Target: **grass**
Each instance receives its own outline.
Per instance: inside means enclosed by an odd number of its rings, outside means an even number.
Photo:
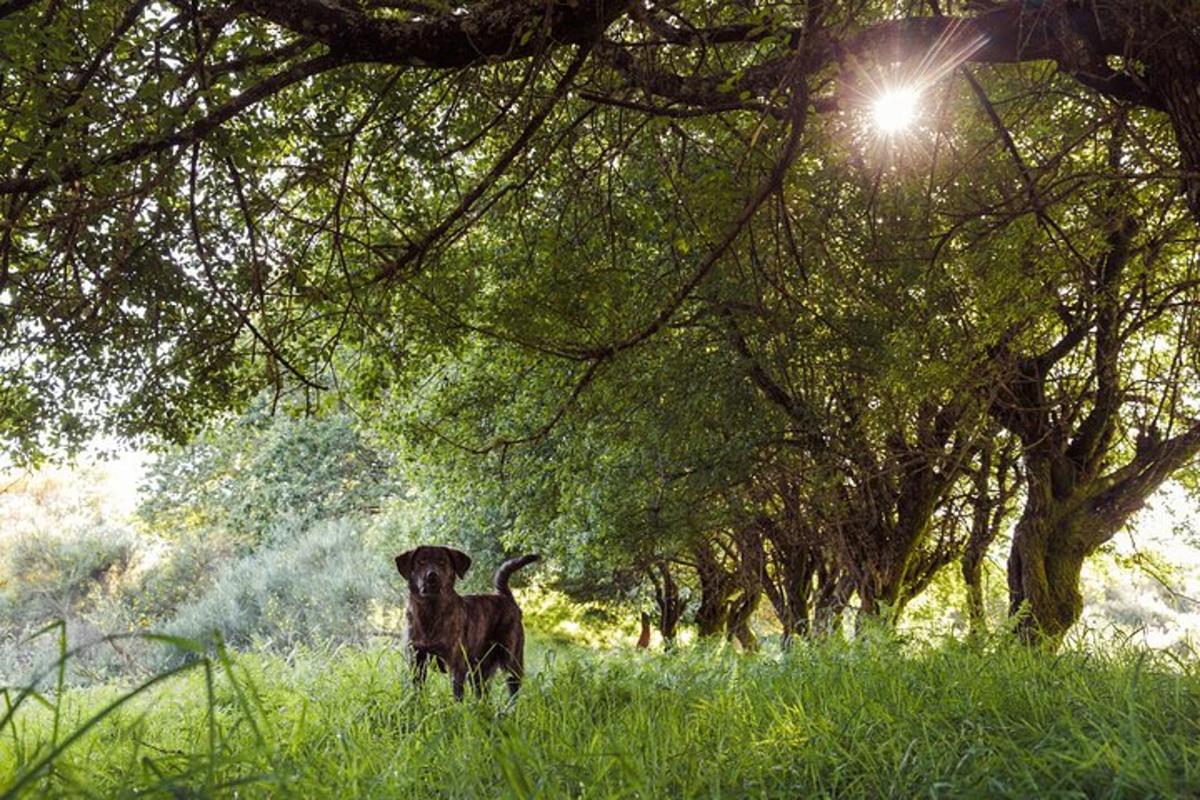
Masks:
[[[204,659],[140,692],[114,685],[26,698],[0,726],[0,798],[16,792],[30,796],[447,797],[1107,797],[1194,796],[1200,792],[1200,673],[1194,664],[1143,651],[1069,652],[1052,658],[995,643],[985,647],[904,645],[882,639],[854,644],[801,645],[785,655],[744,656],[721,649],[689,648],[677,653],[606,653],[534,640],[531,674],[517,703],[509,708],[498,681],[486,700],[455,704],[441,675],[419,694],[410,689],[402,653],[392,647],[297,655],[291,660],[250,655]],[[79,735],[51,759],[54,748]],[[10,707],[20,693],[6,692]]]

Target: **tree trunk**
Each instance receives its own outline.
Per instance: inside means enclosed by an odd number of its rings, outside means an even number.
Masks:
[[[781,648],[788,649],[795,636],[807,637],[811,629],[809,614],[810,597],[812,593],[812,579],[816,569],[809,569],[797,572],[777,563],[775,569],[784,573],[779,579],[782,586],[770,581],[769,576],[764,577],[763,589],[781,626]]]
[[[652,570],[651,575],[655,588],[655,598],[659,613],[659,626],[665,650],[670,650],[674,648],[677,632],[678,621],[682,615],[683,607],[678,587],[667,563],[663,561],[656,565],[656,571]]]
[[[788,600],[786,591],[776,584],[764,568],[762,581],[764,590],[781,626],[781,647],[786,650],[790,644],[792,637],[797,633],[797,623],[792,603]],[[777,566],[777,570],[782,569]]]
[[[788,649],[795,635],[808,636],[810,629],[810,605],[814,590],[813,582],[821,562],[821,555],[811,543],[811,538],[795,524],[785,527],[768,520],[762,520],[762,535],[747,538],[742,552],[752,552],[760,588],[766,595],[781,625],[781,648]],[[764,546],[764,536],[771,544],[770,553]]]
[[[635,646],[640,649],[648,649],[651,637],[651,623],[650,616],[647,612],[643,611],[640,615],[641,628],[639,637]]]
[[[992,499],[988,490],[992,469],[993,446],[990,442],[981,449],[979,468],[973,479],[974,490],[971,529],[961,560],[961,570],[966,588],[966,605],[970,637],[975,638],[986,633],[986,621],[982,585],[982,567],[984,557],[994,535],[989,524]]]
[[[745,651],[750,652],[758,651],[758,640],[749,623],[760,603],[762,594],[761,590],[757,587],[745,587],[742,592],[732,603],[727,623],[727,637],[729,641],[737,640]]]
[[[695,615],[698,637],[707,638],[719,635],[725,628],[728,620],[730,608],[730,598],[733,591],[731,575],[724,570],[712,548],[708,542],[701,542],[694,549],[696,560],[696,569],[701,591],[701,599]]]
[[[1072,521],[1045,511],[1028,508],[1016,527],[1008,567],[1010,614],[1016,617],[1016,631],[1021,641],[1055,649],[1073,624],[1078,621],[1082,611],[1082,598],[1079,587],[1081,570],[1088,553],[1077,529],[1073,529]]]
[[[968,619],[968,634],[970,638],[975,639],[987,633],[987,626],[982,584],[982,578],[983,550],[973,551],[968,549],[964,554],[961,564],[962,574],[966,587],[966,607]]]
[[[906,601],[903,595],[904,575],[902,568],[888,561],[893,555],[892,553],[879,553],[877,561],[858,565],[859,578],[854,587],[859,600],[859,606],[856,618],[856,631],[867,621],[888,626],[894,626]],[[888,538],[880,541],[889,542]]]
[[[1150,86],[1162,99],[1176,136],[1181,155],[1181,165],[1185,174],[1182,187],[1193,216],[1200,221],[1200,39],[1196,35],[1200,14],[1193,3],[1179,3],[1174,13],[1168,12],[1165,19],[1160,5],[1155,3],[1141,3],[1146,9],[1153,8],[1142,21],[1144,38],[1148,38],[1151,43],[1147,53],[1139,56],[1148,64],[1147,80]]]
[[[1110,539],[1163,481],[1200,452],[1200,422],[1172,439],[1143,445],[1131,462],[1103,477],[1082,480],[1064,459],[1027,457],[1026,472],[1027,495],[1025,508],[1016,528],[1008,566],[1010,613],[1016,617],[1016,629],[1021,641],[1054,649],[1083,612],[1079,584],[1082,567],[1088,556]]]
[[[831,572],[825,576],[819,588],[814,605],[812,633],[813,637],[825,637],[842,633],[843,613],[854,590],[854,583],[848,575]]]
[[[989,443],[980,450],[979,471],[975,474],[971,527],[961,561],[962,576],[966,585],[966,600],[970,638],[977,638],[987,633],[987,624],[982,582],[983,565],[988,550],[998,535],[1010,510],[1011,504],[1021,480],[1019,461],[1018,440],[1010,436],[997,451],[994,442],[1000,431],[991,431]]]

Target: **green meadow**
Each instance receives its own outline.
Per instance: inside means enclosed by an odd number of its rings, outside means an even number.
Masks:
[[[114,684],[25,697],[10,690],[0,743],[0,790],[3,797],[510,797],[514,798],[743,797],[1184,797],[1200,792],[1200,675],[1192,662],[1134,649],[1069,650],[1053,657],[998,642],[912,645],[882,635],[851,644],[797,645],[789,651],[744,655],[722,647],[692,646],[668,654],[601,650],[534,637],[529,678],[515,704],[497,684],[485,698],[453,703],[446,678],[436,677],[420,693],[411,688],[402,651],[390,646],[296,653],[290,658],[251,655],[202,657],[145,689]]]

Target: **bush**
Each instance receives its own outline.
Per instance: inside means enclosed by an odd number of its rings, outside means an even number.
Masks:
[[[165,628],[165,633],[199,640],[217,632],[229,646],[262,648],[286,653],[298,644],[360,642],[368,638],[374,625],[371,604],[389,589],[390,561],[364,548],[361,528],[347,521],[323,522],[291,538],[260,550],[240,560],[218,575],[209,589],[194,602],[184,605]]]
[[[211,586],[217,576],[235,562],[239,548],[236,542],[226,536],[214,532],[207,535],[190,535],[173,542],[156,541],[146,546],[153,554],[145,560],[150,562],[138,576],[137,585],[127,585],[127,604],[132,627],[145,628],[175,615],[181,607],[192,601]]]
[[[41,532],[22,532],[9,538],[7,548],[0,560],[0,677],[9,680],[25,679],[53,663],[58,656],[58,637],[48,634],[30,640],[30,636],[55,621],[62,620],[72,646],[97,642],[107,631],[97,610],[119,606],[137,557],[137,536],[124,527],[100,525],[86,529],[53,534]],[[111,649],[98,659],[91,652],[71,661],[68,678],[71,683],[104,679],[115,673],[111,660],[120,656]]]
[[[8,543],[7,551],[0,559],[0,626],[11,629],[22,629],[42,625],[54,619],[69,619],[93,607],[104,593],[115,591],[133,562],[136,548],[136,537],[130,530],[109,525],[84,530],[55,534],[31,532],[12,537]]]

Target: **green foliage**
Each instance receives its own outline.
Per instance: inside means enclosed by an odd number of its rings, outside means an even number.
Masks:
[[[180,608],[207,590],[227,566],[236,561],[240,552],[237,542],[219,534],[208,533],[167,541],[143,540],[141,546],[154,554],[154,561],[136,576],[136,581],[123,592],[129,624],[138,629],[155,626],[171,616]]]
[[[320,420],[269,419],[258,415],[253,425],[247,419],[159,462],[154,484],[163,490],[144,499],[142,527],[134,529],[113,517],[97,496],[103,483],[99,471],[43,471],[12,482],[0,505],[5,524],[5,548],[0,551],[0,673],[12,680],[26,677],[57,657],[52,641],[45,637],[27,640],[31,633],[59,619],[76,642],[100,642],[107,634],[169,629],[200,635],[216,629],[237,645],[257,644],[283,653],[298,643],[361,642],[381,621],[377,604],[387,593],[391,559],[376,537],[368,544],[366,504],[379,502],[396,487],[383,472],[383,463],[342,417]],[[159,667],[162,652],[135,641],[91,647],[71,661],[65,678],[71,683],[94,683],[117,676],[138,677]]]
[[[27,531],[10,534],[5,550],[0,551],[0,676],[7,681],[23,681],[58,658],[56,643],[48,636],[32,636],[50,624],[61,624],[74,643],[94,643],[110,632],[136,630],[142,627],[133,609],[141,604],[146,543],[129,529],[105,520],[84,528],[53,533]],[[131,649],[118,645],[91,648],[68,664],[64,680],[71,684],[100,682],[138,670],[134,660],[145,652],[135,641]]]
[[[636,615],[630,614],[627,609],[617,605],[594,602],[577,602],[564,593],[537,586],[519,590],[518,600],[526,627],[539,632],[540,636],[551,642],[575,644],[602,650],[630,646],[635,642],[639,631]]]
[[[444,680],[436,676],[423,694],[412,691],[403,655],[395,649],[298,654],[289,661],[267,656],[201,659],[187,671],[135,692],[109,687],[51,697],[48,709],[27,701],[0,724],[0,791],[22,779],[24,793],[45,797],[72,796],[83,791],[256,796],[355,797],[865,797],[1107,797],[1190,796],[1200,788],[1194,720],[1200,712],[1200,679],[1193,660],[1172,661],[1142,651],[1068,652],[1055,658],[995,644],[973,649],[952,644],[906,649],[885,637],[855,646],[800,647],[786,656],[745,658],[725,650],[683,649],[672,655],[598,654],[534,643],[532,673],[514,707],[498,712],[498,698],[454,704]],[[49,750],[55,729],[63,751]]]
[[[293,418],[285,414],[271,416],[261,403],[235,420],[210,428],[190,443],[162,454],[150,467],[138,516],[153,530],[172,538],[221,534],[253,547],[303,529],[315,521],[375,513],[386,499],[400,493],[401,488],[389,471],[389,458],[371,445],[347,415]]]
[[[208,430],[158,463],[142,519],[165,537],[214,536],[255,548],[318,522],[371,511],[398,492],[386,477],[391,460],[359,435],[358,421],[383,428],[425,485],[420,531],[492,558],[514,548],[552,551],[559,585],[633,594],[647,565],[771,513],[763,475],[804,476],[804,517],[862,535],[827,552],[882,553],[881,537],[902,543],[879,590],[895,603],[953,557],[965,534],[948,522],[935,538],[927,522],[956,518],[947,507],[1004,384],[1005,356],[1041,352],[1069,327],[1096,331],[1096,273],[1120,207],[1142,216],[1137,265],[1117,288],[1142,315],[1120,325],[1135,354],[1123,354],[1120,423],[1148,443],[1196,410],[1175,388],[1195,378],[1186,331],[1194,296],[1194,222],[1164,164],[1175,164],[1193,140],[1142,96],[1131,110],[1067,70],[960,67],[941,58],[996,58],[996,53],[919,39],[938,22],[914,5],[912,28],[883,0],[756,7],[742,2],[695,0],[636,16],[604,3],[608,55],[539,43],[545,22],[532,6],[511,12],[513,50],[446,70],[336,44],[322,38],[382,24],[447,36],[489,5],[438,18],[439,9],[342,6],[312,29],[283,8],[237,7],[237,22],[206,32],[151,5],[97,0],[86,9],[0,7],[0,345],[0,448],[30,459],[98,431],[182,440],[271,387],[273,400],[302,392],[305,410],[355,407],[358,416],[268,420],[260,404],[229,428]],[[1149,28],[1185,29],[1194,18],[1160,3],[1125,24],[1120,4],[1092,2],[1097,21],[1131,36],[1120,57],[1151,66],[1169,47]],[[901,137],[879,137],[862,113],[874,88],[901,76],[917,85],[923,104],[920,123]],[[1082,398],[1059,418],[1086,419],[1091,343],[1082,341],[1053,375],[1065,397]],[[848,39],[884,20],[907,31],[902,69]],[[946,481],[914,499],[898,462]],[[1105,144],[1126,131],[1125,151],[1111,158]],[[867,575],[880,565],[840,563],[837,569]],[[983,12],[958,2],[946,14]]]

